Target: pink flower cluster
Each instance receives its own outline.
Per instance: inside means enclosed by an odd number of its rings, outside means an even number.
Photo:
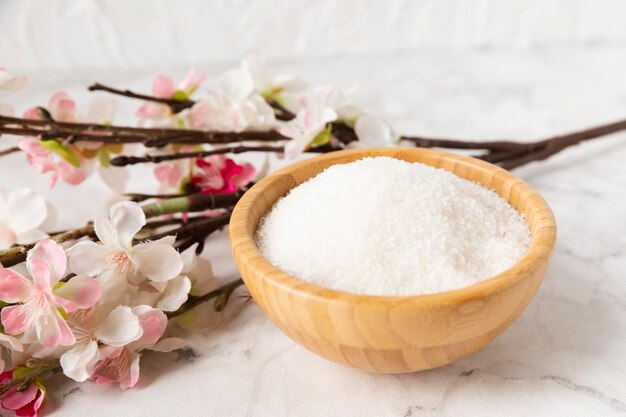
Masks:
[[[202,264],[199,270],[194,246],[181,253],[173,247],[174,237],[168,236],[158,240],[134,244],[135,236],[146,223],[144,212],[136,203],[122,202],[112,206],[108,217],[98,215],[93,226],[99,242],[82,241],[67,250],[51,239],[41,240],[29,251],[26,262],[11,268],[0,268],[0,299],[5,305],[1,308],[0,317],[3,330],[0,334],[0,345],[10,352],[12,369],[0,374],[0,380],[14,378],[29,358],[58,359],[64,375],[77,381],[93,380],[99,383],[115,383],[124,389],[132,387],[138,382],[140,354],[147,350],[168,351],[184,347],[186,343],[181,339],[164,337],[168,322],[165,312],[177,310],[186,300],[190,291],[204,291],[214,286],[210,265]],[[22,390],[10,390],[0,398],[2,408],[14,410],[20,415],[36,415],[45,394],[42,380]],[[4,371],[4,363],[0,361],[0,372]],[[186,324],[191,324],[187,315]]]
[[[191,186],[194,191],[206,194],[216,194],[231,193],[246,186],[255,178],[256,170],[251,163],[238,164],[233,160],[223,155],[213,155],[208,157],[182,161],[160,163],[155,167],[154,172],[160,183],[159,191],[163,193],[170,192],[180,192]]]
[[[18,141],[18,147],[25,152],[28,163],[39,173],[50,173],[49,187],[53,187],[59,179],[71,185],[81,184],[93,171],[98,171],[104,182],[114,190],[119,191],[123,189],[128,176],[123,169],[107,166],[102,166],[103,157],[115,148],[104,146],[99,142],[77,142],[73,144],[66,144],[57,139],[43,140],[33,137],[28,137]],[[112,120],[115,109],[115,102],[107,99],[97,99],[92,102],[85,115],[79,114],[74,100],[67,94],[63,92],[56,92],[49,100],[47,110],[55,121],[64,122],[77,122],[108,123]],[[24,118],[36,120],[42,119],[34,107],[24,112]]]

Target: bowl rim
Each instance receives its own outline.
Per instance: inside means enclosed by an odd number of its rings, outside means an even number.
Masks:
[[[263,269],[272,273],[265,273],[259,278],[287,290],[296,292],[304,296],[322,299],[326,301],[356,303],[366,301],[374,301],[378,304],[387,306],[408,303],[412,305],[420,304],[426,306],[465,302],[483,297],[501,291],[518,283],[546,264],[552,253],[556,240],[556,222],[552,211],[542,196],[524,181],[505,170],[488,162],[468,156],[426,148],[409,148],[386,147],[382,148],[360,148],[331,152],[289,165],[265,177],[246,191],[233,210],[229,226],[229,238],[232,251],[238,268],[240,263],[252,264],[256,270]],[[409,295],[376,295],[353,293],[322,287],[300,279],[278,268],[262,255],[254,240],[254,233],[248,233],[248,216],[255,200],[262,197],[263,190],[292,173],[310,165],[337,159],[338,163],[348,163],[362,158],[381,156],[397,157],[400,153],[420,153],[447,160],[471,169],[500,175],[522,192],[533,198],[533,205],[539,206],[535,214],[542,225],[534,228],[527,222],[531,231],[531,242],[527,251],[517,262],[507,269],[496,275],[469,286],[437,293]],[[346,162],[339,162],[343,158],[352,156],[362,154],[362,157]],[[244,282],[251,278],[242,275]],[[509,202],[507,198],[498,193],[502,197]],[[462,178],[468,179],[460,175],[454,174]],[[257,279],[259,274],[253,274]]]

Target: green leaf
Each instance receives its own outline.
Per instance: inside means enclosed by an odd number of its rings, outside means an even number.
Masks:
[[[110,155],[108,149],[107,150],[104,146],[99,149],[98,150],[98,156],[100,164],[103,168],[107,168],[110,167]]]
[[[331,137],[332,125],[328,124],[325,129],[321,132],[309,143],[308,148],[316,147],[325,145],[329,143]]]
[[[188,93],[182,90],[177,90],[173,93],[172,98],[173,100],[183,102],[187,100],[189,96],[188,97]]]
[[[32,373],[32,370],[28,368],[24,367],[16,367],[13,371],[13,378],[16,379],[26,375]]]
[[[49,149],[57,154],[62,158],[69,163],[74,167],[80,167],[80,160],[77,155],[68,148],[59,142],[55,140],[44,140],[46,141],[41,141],[41,145],[46,148]]]

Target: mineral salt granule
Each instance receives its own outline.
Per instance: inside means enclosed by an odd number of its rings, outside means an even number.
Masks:
[[[263,255],[275,266],[303,280],[318,286],[352,293],[376,295],[413,295],[439,292],[465,287],[498,274],[516,263],[529,247],[530,231],[522,215],[493,191],[443,170],[386,157],[375,157],[330,167],[315,177],[295,188],[277,202],[261,222],[256,234],[256,242]]]

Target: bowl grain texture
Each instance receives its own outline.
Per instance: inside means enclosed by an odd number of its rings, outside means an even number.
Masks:
[[[527,184],[510,173],[489,163],[472,158],[428,149],[410,148],[377,148],[334,152],[295,164],[268,176],[252,187],[235,207],[229,226],[230,241],[237,266],[253,298],[271,320],[285,333],[298,343],[320,356],[343,365],[369,371],[389,373],[407,373],[443,366],[481,349],[511,324],[526,307],[542,282],[556,240],[556,225],[552,212],[542,197]],[[494,190],[524,215],[531,229],[532,239],[528,252],[514,266],[498,275],[470,287],[434,294],[414,296],[374,296],[353,294],[322,288],[303,281],[278,269],[262,256],[254,241],[254,235],[260,220],[279,198],[287,194],[289,190],[316,175],[331,165],[349,163],[363,157],[387,156],[411,162],[419,162],[446,170]]]

